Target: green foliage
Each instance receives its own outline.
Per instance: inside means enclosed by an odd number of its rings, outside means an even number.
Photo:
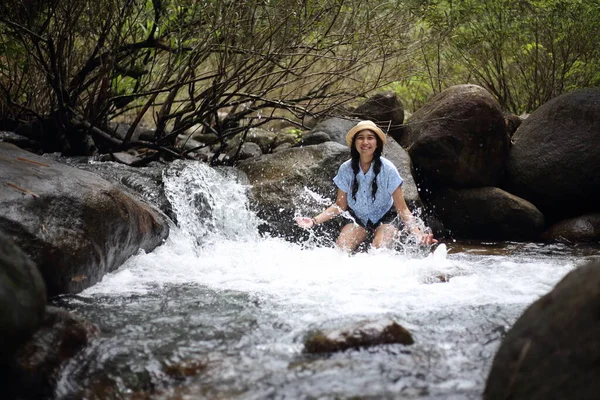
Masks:
[[[442,44],[439,58],[435,59],[436,71],[446,71],[449,65],[460,63],[465,69],[459,72],[463,82],[473,82],[483,85],[496,97],[505,109],[517,113],[532,111],[553,97],[577,87],[596,85],[600,54],[597,39],[600,35],[600,4],[595,0],[568,1],[564,0],[491,0],[485,1],[464,0],[460,1],[427,1],[422,8],[428,35],[440,37],[440,41],[434,41],[433,46]],[[457,82],[456,73],[445,76],[428,71],[428,75],[446,86]],[[422,62],[427,65],[427,59],[425,54]]]
[[[0,3],[0,116],[24,120],[50,117],[56,120],[62,148],[73,147],[87,135],[111,149],[129,146],[133,127],[124,141],[101,133],[108,121],[126,116],[135,126],[144,120],[157,126],[154,144],[161,149],[175,144],[175,137],[193,127],[216,134],[222,140],[277,118],[302,129],[304,119],[330,113],[380,90],[396,90],[408,110],[414,111],[426,102],[429,96],[457,83],[477,83],[487,88],[507,111],[529,112],[556,95],[575,88],[600,84],[600,48],[596,43],[600,33],[600,4],[595,0],[307,0],[97,0],[93,2],[82,0],[7,0]],[[80,135],[69,134],[74,126],[81,132],[82,125],[87,131]]]

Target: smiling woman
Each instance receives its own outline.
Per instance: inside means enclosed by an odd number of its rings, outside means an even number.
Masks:
[[[346,141],[351,149],[351,159],[343,163],[340,167],[334,181],[338,189],[336,202],[324,211],[313,218],[307,217],[296,217],[297,224],[306,229],[327,221],[347,210],[354,222],[348,224],[343,227],[336,243],[339,248],[349,251],[356,249],[360,243],[364,241],[369,233],[374,233],[373,248],[390,247],[398,230],[393,223],[398,216],[422,244],[429,245],[438,241],[432,235],[423,232],[415,225],[415,218],[407,207],[401,187],[403,181],[393,163],[381,155],[387,136],[374,122],[368,121],[361,121],[346,134]]]

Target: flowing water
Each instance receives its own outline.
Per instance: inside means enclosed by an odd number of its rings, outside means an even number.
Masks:
[[[314,237],[303,243],[292,243],[258,234],[259,219],[249,210],[245,185],[230,172],[213,170],[205,165],[181,163],[165,175],[165,191],[177,216],[179,228],[173,228],[167,242],[152,253],[133,256],[122,267],[79,295],[59,298],[57,303],[97,324],[103,333],[62,370],[56,398],[249,399],[374,398],[479,399],[494,355],[504,334],[526,306],[550,290],[571,269],[596,253],[596,249],[516,243],[444,243],[427,253],[406,243],[395,251],[366,251],[349,256],[329,246],[322,246]],[[318,356],[303,353],[303,339],[314,329],[339,328],[360,321],[392,318],[412,332],[415,342],[413,346],[389,345]]]

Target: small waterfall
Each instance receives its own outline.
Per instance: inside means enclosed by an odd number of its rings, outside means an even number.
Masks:
[[[259,220],[254,213],[249,210],[248,199],[246,195],[247,187],[244,177],[241,173],[227,168],[215,169],[203,163],[186,161],[174,161],[164,172],[164,178],[165,193],[170,202],[177,217],[180,229],[195,240],[201,247],[220,239],[235,240],[249,240],[256,238]]]

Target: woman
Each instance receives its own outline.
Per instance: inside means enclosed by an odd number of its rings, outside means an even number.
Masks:
[[[351,149],[351,159],[343,163],[340,167],[334,181],[338,189],[336,203],[314,217],[296,217],[296,223],[306,230],[327,221],[347,210],[355,221],[343,227],[336,243],[339,248],[352,252],[367,236],[368,232],[375,232],[372,245],[376,248],[389,247],[392,243],[397,230],[391,223],[398,214],[409,229],[418,237],[421,244],[429,245],[438,241],[430,234],[422,233],[415,223],[415,219],[406,204],[401,187],[403,181],[392,162],[381,156],[386,137],[382,130],[373,121],[361,121],[346,134],[346,141]]]

